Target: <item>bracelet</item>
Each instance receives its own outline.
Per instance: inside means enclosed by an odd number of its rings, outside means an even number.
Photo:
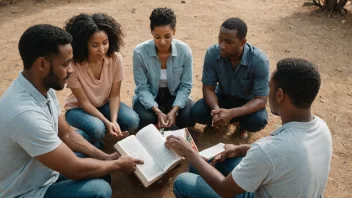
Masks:
[[[157,115],[162,112],[162,111],[158,109],[157,112],[154,113]]]
[[[173,109],[169,110],[173,112],[177,115],[175,116],[178,116],[178,111]]]

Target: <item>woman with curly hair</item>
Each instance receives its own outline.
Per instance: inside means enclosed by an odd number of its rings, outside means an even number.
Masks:
[[[140,128],[152,123],[157,125],[160,128],[169,128],[175,125],[179,128],[192,127],[195,123],[190,116],[190,110],[193,106],[193,102],[189,97],[192,86],[192,53],[190,47],[183,42],[173,38],[176,31],[176,17],[172,9],[166,8],[155,8],[151,14],[150,19],[150,28],[153,39],[141,43],[135,48],[133,56],[133,68],[135,84],[136,84],[135,95],[133,98],[133,108],[139,116],[140,120]]]
[[[123,61],[121,54],[119,52],[122,45],[123,47],[123,35],[120,24],[116,22],[113,18],[105,14],[97,13],[92,15],[86,14],[80,14],[69,19],[66,23],[64,29],[72,35],[73,39],[72,45],[73,49],[73,67],[74,71],[68,81],[67,87],[71,89],[72,92],[66,101],[65,107],[67,111],[66,114],[66,119],[70,125],[79,129],[85,132],[84,136],[92,143],[99,143],[107,132],[118,138],[122,138],[129,133],[120,131],[128,131],[133,132],[138,128],[139,122],[138,115],[129,107],[120,101],[120,92],[121,82],[124,78]]]

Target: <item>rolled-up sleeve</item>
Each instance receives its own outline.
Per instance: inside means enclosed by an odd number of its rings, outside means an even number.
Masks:
[[[256,66],[253,72],[254,79],[253,84],[253,96],[268,96],[269,92],[269,76],[270,78],[269,69],[269,61],[265,58],[261,59],[258,59]]]
[[[136,86],[135,93],[137,97],[140,102],[147,110],[150,109],[154,106],[158,106],[158,105],[155,101],[153,95],[150,90],[150,85],[148,82],[147,73],[145,65],[143,63],[142,58],[136,49],[133,54],[133,69],[134,79]]]
[[[217,85],[218,80],[214,66],[214,62],[216,58],[216,55],[212,52],[209,50],[208,49],[205,55],[204,61],[202,78],[202,82],[204,85],[215,86]]]
[[[190,48],[187,48],[185,55],[185,57],[183,63],[183,74],[182,72],[180,83],[177,91],[176,98],[173,104],[173,106],[179,106],[180,108],[184,108],[187,102],[189,96],[191,92],[192,86],[193,63],[192,52]]]

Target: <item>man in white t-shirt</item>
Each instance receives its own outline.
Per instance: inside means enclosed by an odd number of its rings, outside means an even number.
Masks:
[[[53,90],[62,90],[72,72],[71,62],[72,58],[71,35],[60,28],[50,25],[42,24],[30,27],[23,34],[19,42],[19,51],[24,64],[24,69],[0,98],[0,197],[33,197],[37,198],[48,197],[111,197],[112,191],[109,182],[109,174],[116,171],[133,172],[138,164],[143,161],[124,156],[120,157],[115,153],[109,155],[96,148],[77,133],[68,125],[60,111],[59,103]],[[83,154],[88,158],[78,158],[73,151]]]
[[[191,173],[184,173],[178,176],[174,184],[174,192],[176,197],[276,197],[322,197],[328,178],[332,153],[332,142],[330,132],[325,122],[320,118],[312,114],[311,105],[320,89],[320,76],[313,64],[303,59],[290,58],[282,60],[277,63],[277,69],[273,72],[270,82],[269,102],[272,113],[281,117],[282,126],[272,132],[271,136],[262,138],[251,145],[225,145],[225,151],[214,159],[215,168],[207,163],[198,153],[194,152],[190,145],[185,140],[174,136],[168,137],[166,145],[177,153],[190,161],[191,165]]]

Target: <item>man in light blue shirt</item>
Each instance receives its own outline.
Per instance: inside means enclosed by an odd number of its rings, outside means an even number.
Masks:
[[[191,114],[194,120],[198,123],[209,125],[206,129],[211,129],[210,126],[217,127],[236,121],[240,121],[240,127],[236,128],[241,138],[246,139],[248,136],[247,131],[256,132],[265,127],[267,123],[267,114],[265,107],[269,90],[268,84],[269,80],[269,63],[265,54],[259,49],[247,43],[246,42],[247,27],[244,21],[238,18],[230,18],[225,21],[220,28],[219,37],[219,44],[214,45],[209,48],[206,53],[204,63],[202,80],[203,86],[203,99],[201,99],[192,107]]]
[[[47,197],[111,197],[112,192],[109,183],[109,177],[105,177],[106,180],[98,178],[106,176],[115,171],[133,172],[136,167],[136,163],[142,163],[141,161],[127,157],[119,157],[116,153],[109,155],[96,148],[85,140],[81,135],[77,133],[68,125],[60,111],[59,103],[54,90],[62,90],[72,72],[71,62],[73,54],[71,44],[72,36],[60,28],[50,25],[43,24],[30,27],[23,34],[19,42],[19,50],[24,65],[24,69],[1,97],[0,102],[0,197],[34,197],[38,198]],[[78,158],[73,152],[77,152],[92,158]]]

